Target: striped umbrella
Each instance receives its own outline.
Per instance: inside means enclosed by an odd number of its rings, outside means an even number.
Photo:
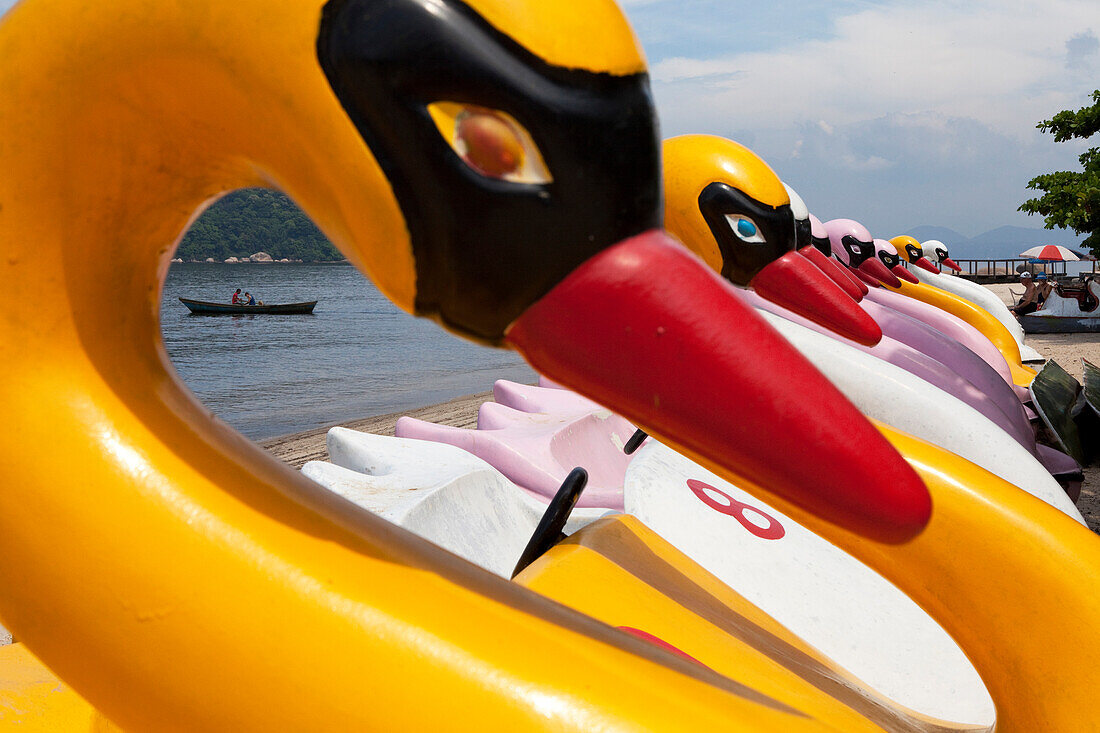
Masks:
[[[1053,261],[1077,261],[1081,259],[1076,252],[1064,247],[1052,245],[1038,246],[1026,250],[1020,254],[1020,257],[1036,260]]]

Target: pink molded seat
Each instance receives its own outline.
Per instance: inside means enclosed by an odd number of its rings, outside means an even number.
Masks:
[[[512,404],[520,404],[525,409],[516,409],[505,404],[487,402],[480,407],[476,431],[440,425],[405,417],[400,418],[394,431],[398,437],[428,440],[457,446],[483,459],[523,489],[546,500],[553,496],[571,469],[580,465],[588,471],[589,482],[577,505],[583,507],[596,507],[621,510],[623,505],[623,481],[630,458],[622,450],[636,428],[623,418],[567,390],[498,382],[493,392]]]

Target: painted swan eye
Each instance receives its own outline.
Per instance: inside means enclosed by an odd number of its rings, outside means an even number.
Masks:
[[[735,215],[726,215],[727,222],[732,230],[738,238],[747,243],[764,243],[765,239],[752,219],[741,215],[733,214]]]
[[[540,184],[550,183],[552,179],[539,150],[527,130],[511,116],[504,112],[483,107],[446,102],[436,102],[428,106],[429,113],[444,138],[462,161],[470,168],[485,177],[517,183]]]

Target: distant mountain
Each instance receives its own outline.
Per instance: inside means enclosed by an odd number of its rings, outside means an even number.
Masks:
[[[1033,246],[1052,244],[1077,249],[1084,237],[1067,230],[1003,226],[969,238],[945,227],[922,225],[910,229],[905,233],[922,241],[937,239],[947,244],[953,259],[980,259],[1015,258],[1024,250]]]
[[[934,239],[944,242],[950,248],[954,245],[968,241],[965,236],[953,230],[946,227],[927,225],[921,225],[913,228],[903,233],[915,238],[921,242]]]

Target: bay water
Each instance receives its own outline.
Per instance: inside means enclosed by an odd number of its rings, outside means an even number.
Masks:
[[[374,415],[407,410],[490,389],[497,378],[533,383],[536,374],[512,351],[487,348],[459,339],[426,320],[411,317],[392,304],[354,268],[349,265],[177,263],[169,269],[161,306],[161,330],[170,359],[186,384],[209,409],[246,436],[258,440]],[[268,304],[318,300],[314,315],[284,315],[194,316],[177,298],[229,303],[238,286]]]

